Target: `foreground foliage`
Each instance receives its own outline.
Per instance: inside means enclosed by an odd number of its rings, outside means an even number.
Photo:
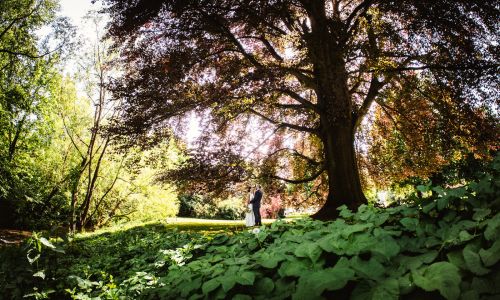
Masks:
[[[13,248],[2,251],[2,267],[0,275],[0,286],[6,298],[19,298],[27,294],[36,297],[87,299],[97,297],[104,299],[199,299],[203,298],[264,299],[312,299],[316,298],[385,299],[427,299],[431,298],[460,299],[499,299],[500,288],[496,283],[500,282],[500,214],[498,210],[500,195],[498,171],[500,162],[498,158],[491,172],[465,186],[450,188],[419,186],[424,198],[418,198],[416,205],[385,208],[362,206],[355,214],[343,206],[340,210],[341,218],[329,223],[304,219],[291,222],[278,221],[269,226],[247,231],[235,226],[231,232],[226,225],[214,228],[207,234],[198,230],[208,228],[192,226],[179,230],[170,225],[152,224],[116,232],[81,236],[65,243],[52,243],[44,238],[35,236],[26,247],[29,263]],[[226,229],[224,233],[215,233],[220,229]]]

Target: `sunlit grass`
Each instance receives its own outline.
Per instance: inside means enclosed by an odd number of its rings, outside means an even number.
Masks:
[[[85,232],[77,234],[74,238],[87,238],[98,235],[107,234],[111,234],[122,231],[126,231],[138,227],[149,227],[153,230],[164,231],[174,230],[178,231],[195,232],[202,234],[206,234],[210,235],[225,232],[229,233],[244,230],[250,227],[245,226],[244,220],[222,220],[202,219],[178,217],[171,217],[166,219],[146,222],[138,221],[133,221],[99,229],[92,232]],[[262,221],[263,225],[269,225],[276,220],[274,219],[263,219]]]

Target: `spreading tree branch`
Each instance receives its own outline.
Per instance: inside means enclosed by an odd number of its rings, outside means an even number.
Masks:
[[[305,160],[314,165],[320,165],[321,163],[308,156],[307,156],[302,153],[301,153],[295,149],[287,148],[281,148],[269,154],[267,157],[271,157],[278,154],[279,153],[284,151],[288,151],[291,152],[292,155],[297,156],[304,159]]]
[[[249,109],[248,111],[253,114],[258,116],[267,121],[275,125],[279,128],[290,128],[298,131],[307,132],[318,135],[318,130],[314,128],[311,128],[294,124],[283,122],[276,121],[253,109]]]
[[[317,105],[308,100],[301,96],[297,93],[291,90],[283,88],[278,88],[280,89],[275,90],[281,93],[290,97],[306,107],[313,110],[315,112],[319,114],[320,110]]]
[[[324,165],[323,167],[313,174],[311,176],[300,179],[291,179],[285,178],[275,175],[269,175],[265,177],[267,177],[273,179],[281,180],[286,182],[288,183],[297,184],[309,182],[314,180],[320,176],[326,169]]]

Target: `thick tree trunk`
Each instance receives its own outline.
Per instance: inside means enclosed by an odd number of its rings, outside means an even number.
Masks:
[[[320,110],[320,122],[319,135],[323,143],[324,159],[328,176],[329,195],[324,205],[313,217],[321,220],[333,219],[338,216],[337,206],[345,205],[354,210],[360,205],[367,202],[361,187],[354,146],[354,128],[352,99],[348,87],[347,80],[346,63],[343,58],[342,46],[336,42],[337,37],[331,34],[324,9],[324,5],[313,1],[309,6],[312,31],[308,41],[310,50],[309,55],[313,64],[313,72],[316,83],[314,87],[317,97],[317,104]]]
[[[331,59],[334,63],[328,64],[318,63],[318,88],[316,92],[318,96],[318,103],[321,108],[320,119],[320,137],[323,144],[324,160],[328,177],[329,193],[325,204],[312,218],[326,220],[336,218],[338,214],[337,207],[344,205],[354,210],[360,205],[367,202],[361,187],[354,146],[355,124],[353,117],[351,97],[347,88],[347,77],[345,73],[345,65],[341,58]]]
[[[326,131],[323,140],[328,179],[329,193],[325,203],[321,209],[311,217],[316,219],[327,220],[336,218],[338,215],[337,207],[345,205],[354,211],[361,204],[366,203],[366,199],[363,193],[360,181],[354,147],[354,133],[351,124],[340,124]]]

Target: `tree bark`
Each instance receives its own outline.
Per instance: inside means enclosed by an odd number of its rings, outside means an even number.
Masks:
[[[323,144],[324,159],[328,178],[329,194],[323,206],[312,218],[326,220],[338,217],[337,207],[345,205],[354,210],[360,205],[367,202],[361,187],[354,146],[355,126],[352,101],[347,82],[346,64],[343,58],[342,47],[342,36],[336,35],[327,19],[324,5],[319,1],[305,3],[311,22],[311,31],[307,38],[310,59],[313,65],[313,72],[316,83],[315,88],[319,110],[320,120],[319,136]]]
[[[354,211],[358,206],[367,202],[361,187],[354,146],[354,133],[352,127],[348,124],[344,124],[348,126],[338,125],[333,128],[322,137],[324,146],[326,170],[328,174],[328,179],[329,193],[325,203],[321,209],[312,216],[313,218],[323,220],[335,219],[338,215],[337,207],[344,205]]]
[[[347,82],[345,74],[345,66],[342,60],[336,60],[332,67],[324,66],[318,70],[323,70],[318,77],[320,82],[318,92],[318,103],[322,109],[320,115],[320,137],[323,144],[324,160],[328,177],[329,194],[323,207],[311,217],[317,219],[325,220],[337,218],[338,214],[337,207],[344,205],[353,210],[362,204],[367,202],[362,190],[354,145],[355,135],[355,124],[350,95],[347,88]]]

